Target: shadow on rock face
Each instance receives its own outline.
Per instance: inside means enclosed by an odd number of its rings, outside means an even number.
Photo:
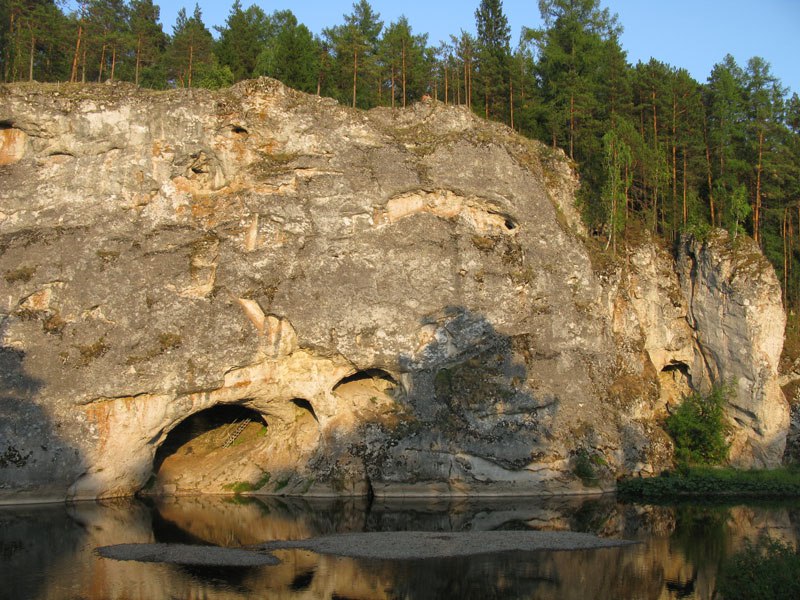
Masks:
[[[389,439],[367,446],[366,465],[375,493],[392,495],[392,486],[418,486],[418,491],[447,486],[451,493],[480,492],[483,487],[499,486],[500,492],[532,493],[540,482],[523,468],[536,460],[558,406],[557,398],[539,397],[528,387],[526,362],[527,342],[498,332],[486,318],[461,307],[449,307],[421,323],[419,349],[400,358],[405,399],[412,417],[394,431],[386,431]]]
[[[63,498],[71,475],[80,473],[83,469],[79,452],[60,437],[57,424],[53,424],[50,417],[36,402],[36,396],[43,386],[43,382],[25,372],[25,354],[24,350],[2,345],[0,349],[0,503],[31,499]],[[4,338],[4,323],[0,328],[0,340]]]

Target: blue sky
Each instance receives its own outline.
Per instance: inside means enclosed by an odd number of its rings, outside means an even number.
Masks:
[[[705,82],[713,65],[730,52],[742,67],[751,56],[759,55],[771,64],[773,73],[790,89],[800,93],[800,0],[601,0],[602,6],[617,14],[624,29],[622,44],[632,64],[654,57],[673,66],[686,68],[698,81]],[[463,29],[475,33],[474,12],[480,0],[369,0],[386,25],[405,13],[416,33],[429,33],[429,44],[434,45]],[[315,33],[320,33],[322,28],[343,23],[343,14],[352,12],[353,0],[262,1],[240,0],[245,8],[255,3],[267,12],[288,8]],[[504,0],[503,4],[512,32],[512,44],[517,43],[522,26],[541,27],[537,0]],[[207,27],[224,24],[233,1],[198,0]],[[161,20],[167,33],[171,33],[178,10],[183,5],[191,14],[195,0],[154,0],[161,8]]]

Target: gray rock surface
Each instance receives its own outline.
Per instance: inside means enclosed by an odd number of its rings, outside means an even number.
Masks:
[[[593,254],[571,201],[577,184],[562,154],[458,108],[431,102],[400,110],[355,111],[261,78],[218,92],[191,90],[152,93],[124,85],[0,86],[0,493],[5,499],[114,496],[135,493],[151,479],[157,449],[184,419],[218,405],[237,404],[255,410],[267,423],[264,435],[188,458],[177,474],[155,478],[155,492],[241,492],[323,495],[373,493],[377,495],[592,493],[611,488],[617,475],[656,472],[670,464],[671,444],[659,425],[668,405],[689,389],[722,377],[739,379],[737,461],[774,465],[785,428],[770,361],[781,348],[783,321],[754,325],[759,313],[776,315],[781,303],[769,265],[754,261],[752,278],[732,288],[723,276],[732,258],[709,245],[685,254],[704,269],[682,266],[680,282],[672,258],[649,241],[609,267],[592,267]],[[721,324],[706,316],[717,306],[744,305],[751,297],[760,310],[727,311]],[[709,343],[718,327],[737,335]]]

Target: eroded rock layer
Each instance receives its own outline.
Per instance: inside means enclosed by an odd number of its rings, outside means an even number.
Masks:
[[[725,270],[737,264],[724,243],[687,246],[678,271],[671,256],[651,242],[642,244],[616,265],[595,271],[572,200],[576,182],[563,155],[460,109],[430,102],[402,110],[353,111],[262,78],[222,91],[145,92],[125,85],[0,87],[0,357],[2,365],[0,492],[5,498],[122,496],[143,489],[172,493],[233,491],[287,494],[485,494],[578,493],[608,489],[619,474],[656,472],[670,463],[671,445],[659,422],[685,392],[723,378],[738,380],[738,400],[731,405],[737,462],[774,465],[781,456],[788,412],[773,377],[782,340],[781,301],[774,274],[763,261],[749,261],[753,276],[738,286]],[[246,407],[258,416],[204,429],[172,457],[155,457],[181,422],[225,404]]]

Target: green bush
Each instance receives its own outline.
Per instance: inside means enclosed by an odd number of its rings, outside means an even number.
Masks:
[[[782,468],[767,470],[749,470],[745,471],[729,468],[691,467],[676,473],[665,472],[660,477],[646,478],[629,478],[618,481],[617,491],[621,500],[636,500],[644,498],[655,500],[673,498],[677,496],[718,496],[763,497],[796,496],[800,495],[800,473],[796,469]]]
[[[727,458],[729,445],[725,439],[728,428],[725,420],[724,406],[732,391],[732,386],[728,385],[714,386],[710,394],[704,396],[696,392],[686,397],[676,410],[666,420],[665,427],[675,444],[675,457],[680,467],[684,468],[689,465],[711,465],[723,463]]]
[[[755,545],[747,541],[745,549],[735,554],[724,562],[717,581],[717,593],[725,600],[775,600],[800,598],[800,555],[791,545],[763,536]]]

